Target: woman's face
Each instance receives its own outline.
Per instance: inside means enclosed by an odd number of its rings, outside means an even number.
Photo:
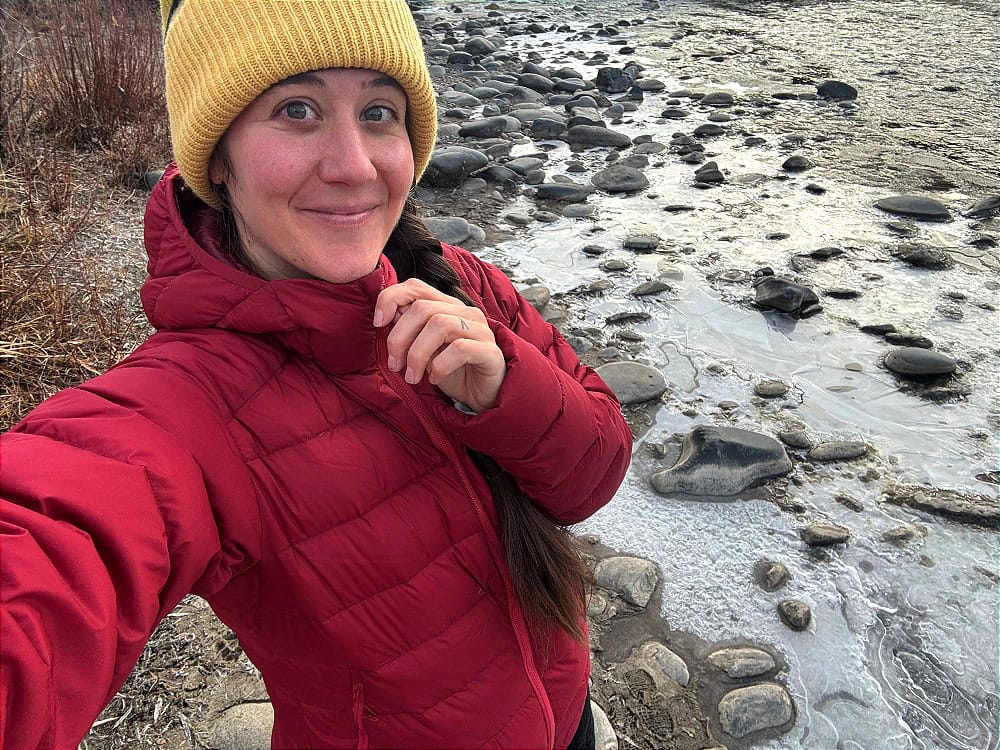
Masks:
[[[405,123],[407,99],[402,87],[386,75],[368,70],[337,68],[304,73],[277,83],[255,99],[229,126],[211,160],[209,173],[213,183],[226,185],[244,254],[261,276],[269,280],[298,277],[314,277],[337,283],[352,281],[372,271],[400,215],[414,176],[413,157]]]

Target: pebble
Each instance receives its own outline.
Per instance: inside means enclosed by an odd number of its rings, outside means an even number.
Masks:
[[[843,461],[856,459],[866,456],[870,450],[866,443],[855,441],[826,441],[810,448],[807,455],[807,459],[813,461]]]
[[[587,185],[572,183],[574,184],[552,182],[539,184],[535,188],[538,199],[575,203],[581,202],[594,192],[594,188]]]
[[[883,198],[875,202],[875,206],[884,211],[899,215],[909,216],[918,219],[942,221],[951,219],[951,214],[947,207],[939,201],[928,197],[915,195],[901,195]]]
[[[777,606],[777,611],[782,622],[791,629],[797,631],[804,631],[810,624],[812,617],[810,608],[805,602],[798,600],[791,599],[780,602]]]
[[[210,726],[208,732],[208,746],[216,750],[271,750],[271,735],[274,719],[272,704],[265,702],[237,704],[225,710]]]
[[[635,192],[646,188],[649,184],[648,180],[637,168],[616,164],[595,174],[591,179],[591,183],[596,187],[610,193],[626,193]]]
[[[597,368],[597,372],[611,389],[622,405],[643,403],[657,399],[667,390],[667,384],[662,374],[658,370],[638,362],[624,361],[608,363]]]
[[[618,595],[625,601],[641,608],[647,605],[659,581],[659,574],[654,563],[643,558],[628,556],[612,556],[600,561],[594,568],[594,580],[597,585]]]
[[[852,100],[857,99],[858,93],[856,88],[846,83],[835,80],[827,80],[817,86],[817,96],[823,99],[834,100]]]
[[[790,696],[783,687],[775,683],[763,683],[735,689],[725,694],[720,701],[718,708],[720,723],[724,731],[733,737],[739,738],[764,729],[782,726],[794,718],[794,709]]]
[[[798,172],[807,170],[813,167],[815,165],[808,159],[800,155],[793,155],[785,160],[780,167],[785,171]]]
[[[450,216],[452,217],[426,217],[424,222],[433,236],[442,242],[454,245],[459,245],[470,237],[472,233],[471,226],[467,220],[461,217]]]
[[[756,297],[755,301],[759,306],[797,315],[801,317],[807,317],[822,310],[818,297],[814,291],[807,287],[777,276],[763,276],[754,282]]]
[[[660,236],[650,233],[629,234],[623,242],[623,247],[626,249],[639,252],[651,252],[657,249],[661,241]]]
[[[567,142],[587,146],[624,148],[631,145],[631,138],[625,134],[602,127],[591,125],[576,125],[569,128],[566,135]]]
[[[678,685],[686,686],[690,679],[688,666],[681,657],[660,642],[650,641],[643,644],[633,652],[630,661],[643,668],[654,677],[658,685],[661,681],[656,679],[659,673],[665,676]]]
[[[789,390],[789,386],[784,382],[777,380],[764,380],[756,382],[753,388],[755,395],[765,398],[775,398],[783,396],[787,394]]]
[[[791,578],[791,574],[783,563],[762,559],[755,564],[753,573],[755,581],[765,591],[772,592],[782,588]]]
[[[731,678],[756,677],[767,673],[775,669],[776,665],[773,657],[768,653],[756,648],[744,647],[740,648],[721,648],[709,654],[707,658],[709,662],[726,673]]]
[[[902,376],[910,378],[922,378],[949,375],[955,372],[957,364],[953,359],[944,354],[928,349],[920,347],[903,347],[889,352],[884,361],[886,368]]]
[[[814,547],[823,547],[846,543],[850,537],[850,529],[828,521],[819,521],[810,524],[800,532],[801,539],[808,545]]]
[[[670,289],[669,285],[659,280],[649,280],[631,290],[630,294],[637,297],[649,296],[661,293]]]
[[[456,187],[467,177],[476,171],[485,167],[488,163],[488,158],[478,151],[469,148],[458,146],[449,146],[435,150],[421,181],[435,187]]]

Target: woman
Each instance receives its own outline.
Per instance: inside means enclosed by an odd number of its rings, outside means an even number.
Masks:
[[[149,266],[141,300],[156,331],[135,353],[101,377],[48,399],[3,438],[2,747],[74,747],[126,678],[156,624],[189,591],[201,595],[234,631],[263,676],[275,710],[274,747],[539,748],[594,746],[587,699],[589,656],[582,610],[582,565],[560,525],[581,521],[612,497],[627,467],[631,438],[612,393],[493,267],[430,238],[408,202],[408,191],[427,164],[435,137],[436,108],[418,34],[403,0],[240,0],[162,0],[168,107],[177,166],[169,168],[148,202],[145,229]]]

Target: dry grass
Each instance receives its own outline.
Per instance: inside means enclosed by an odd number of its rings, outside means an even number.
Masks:
[[[89,229],[105,219],[112,191],[139,186],[143,173],[166,162],[169,152],[163,95],[159,21],[154,2],[102,2],[98,0],[40,0],[0,4],[0,384],[0,426],[9,426],[45,396],[100,373],[130,351],[142,331],[133,285],[115,258],[98,258],[83,241]]]

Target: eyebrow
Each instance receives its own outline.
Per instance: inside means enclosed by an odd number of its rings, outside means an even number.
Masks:
[[[320,88],[326,88],[326,82],[312,71],[294,75],[273,84],[267,90],[272,90],[283,86],[294,85],[303,85]],[[381,75],[367,81],[363,84],[363,88],[369,89],[370,88],[389,87],[394,88],[405,94],[405,89],[393,78],[387,75]]]

